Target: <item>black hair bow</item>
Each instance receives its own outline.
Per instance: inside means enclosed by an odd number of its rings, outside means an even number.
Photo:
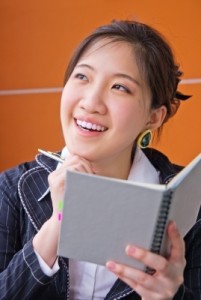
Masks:
[[[176,91],[174,99],[175,97],[176,100],[180,100],[184,101],[190,98],[191,97],[193,96],[191,95],[186,95],[178,91]]]

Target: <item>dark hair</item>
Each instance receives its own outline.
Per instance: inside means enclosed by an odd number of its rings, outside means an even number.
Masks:
[[[151,104],[152,108],[157,108],[163,105],[165,105],[167,109],[167,116],[165,121],[174,114],[179,106],[180,100],[184,100],[190,97],[177,92],[177,87],[182,73],[174,60],[174,56],[170,47],[164,37],[155,29],[145,24],[135,21],[128,20],[124,21],[114,21],[110,24],[99,27],[81,42],[75,51],[70,61],[67,69],[65,75],[64,83],[66,83],[82,55],[86,52],[86,50],[98,40],[106,38],[110,38],[113,41],[123,41],[132,45],[134,49],[138,67],[141,74],[150,88],[151,94]]]

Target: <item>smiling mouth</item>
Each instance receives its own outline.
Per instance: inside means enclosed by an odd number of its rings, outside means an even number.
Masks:
[[[78,126],[79,127],[82,129],[87,130],[85,131],[90,131],[103,132],[107,130],[107,128],[103,126],[93,123],[80,120],[76,119],[75,118],[76,123]]]

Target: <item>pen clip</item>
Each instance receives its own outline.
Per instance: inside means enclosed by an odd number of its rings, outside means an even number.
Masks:
[[[58,153],[50,152],[52,151],[47,151],[40,149],[38,149],[39,152],[57,161],[61,163],[63,163],[65,159],[61,157]]]
[[[64,158],[59,155],[61,154],[49,151],[46,152],[61,159],[64,160]]]

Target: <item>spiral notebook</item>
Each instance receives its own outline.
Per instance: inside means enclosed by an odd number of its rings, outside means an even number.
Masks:
[[[58,255],[69,258],[104,265],[109,260],[114,260],[141,269],[145,267],[140,263],[126,256],[125,251],[126,244],[133,244],[163,255],[167,255],[169,248],[166,236],[166,228],[168,220],[175,220],[183,237],[196,221],[201,202],[201,153],[186,167],[167,185],[147,184],[143,184],[93,175],[70,171],[67,171],[66,187],[64,200],[62,221],[58,249]]]

